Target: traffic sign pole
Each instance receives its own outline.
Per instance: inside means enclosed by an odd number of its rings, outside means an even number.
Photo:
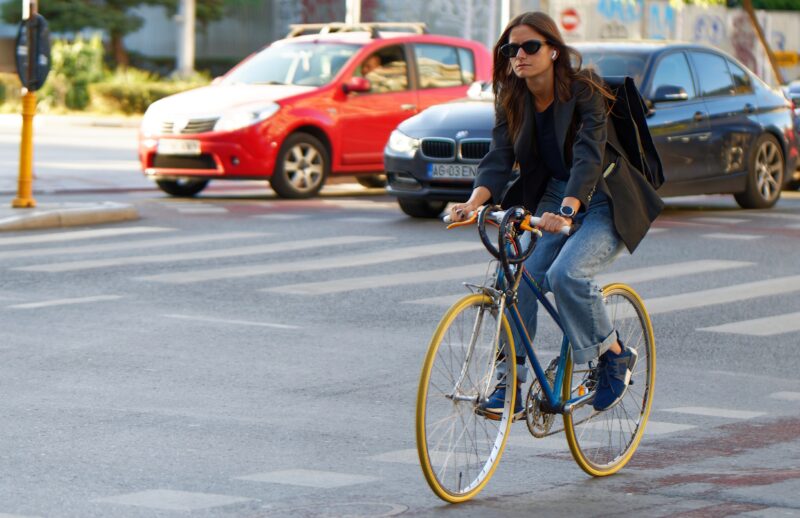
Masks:
[[[32,172],[33,152],[33,120],[36,110],[36,96],[33,90],[26,88],[26,92],[22,97],[22,128],[21,133],[18,190],[17,195],[12,202],[12,208],[34,208],[37,204],[32,194],[33,178]],[[27,80],[26,84],[30,85],[39,50],[35,48],[33,33],[33,22],[37,13],[37,5],[36,0],[31,0],[30,9],[27,19],[27,49],[28,55]],[[27,0],[23,0],[24,6]]]

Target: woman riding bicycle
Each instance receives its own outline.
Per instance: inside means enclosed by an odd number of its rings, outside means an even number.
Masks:
[[[592,406],[599,412],[613,407],[623,396],[638,353],[622,343],[608,317],[595,276],[611,264],[625,245],[632,253],[662,208],[657,195],[631,196],[620,191],[640,182],[607,182],[604,176],[614,171],[605,152],[608,135],[608,106],[615,98],[598,76],[580,68],[581,58],[578,51],[566,45],[554,21],[542,12],[529,12],[512,19],[494,47],[493,87],[496,98],[496,116],[491,148],[479,165],[473,191],[468,201],[451,207],[450,218],[459,222],[490,200],[506,206],[521,205],[542,218],[539,226],[545,233],[524,265],[542,291],[552,291],[566,334],[571,342],[573,363],[580,364],[599,358],[597,373],[598,385]],[[537,300],[529,290],[520,290],[519,305],[532,340],[536,327]],[[501,383],[482,408],[486,413],[502,413],[506,387]],[[518,381],[525,382],[525,351],[517,351]],[[558,232],[563,226],[580,226],[570,238]],[[519,164],[520,176],[509,186],[514,165]],[[518,384],[515,413],[523,411]],[[628,201],[614,205],[615,195]]]

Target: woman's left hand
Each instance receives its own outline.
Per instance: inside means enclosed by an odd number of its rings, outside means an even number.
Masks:
[[[558,233],[565,226],[572,226],[573,222],[571,218],[566,218],[550,212],[546,212],[541,216],[541,220],[537,226],[539,228],[547,232],[554,233]]]

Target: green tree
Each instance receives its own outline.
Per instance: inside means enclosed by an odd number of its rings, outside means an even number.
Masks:
[[[128,63],[128,55],[123,42],[125,36],[140,29],[144,20],[131,10],[141,5],[164,6],[171,17],[177,11],[179,0],[44,0],[39,3],[39,11],[48,21],[52,32],[77,32],[87,28],[99,29],[108,32],[111,52],[114,62],[119,66],[125,67]],[[227,4],[236,4],[238,0],[198,0],[196,10],[196,21],[204,29],[210,22],[221,19],[224,15]],[[21,0],[5,0],[0,9],[0,16],[5,22],[15,24],[21,19]]]

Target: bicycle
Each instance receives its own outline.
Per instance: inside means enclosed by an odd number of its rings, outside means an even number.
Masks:
[[[623,342],[638,351],[639,358],[624,397],[619,403],[603,412],[596,412],[591,405],[597,380],[596,363],[591,361],[585,369],[571,363],[569,341],[564,333],[557,310],[546,298],[522,264],[530,255],[541,232],[534,226],[539,222],[520,206],[506,210],[485,206],[465,222],[451,224],[449,228],[477,223],[480,239],[497,262],[483,285],[463,283],[472,293],[455,302],[443,316],[431,340],[421,373],[416,405],[416,441],[422,472],[434,493],[447,502],[456,503],[468,500],[482,490],[494,473],[504,450],[514,416],[516,390],[506,390],[503,413],[498,416],[481,412],[480,406],[500,383],[516,388],[517,379],[515,345],[510,324],[515,326],[535,376],[528,388],[523,414],[530,433],[538,439],[564,431],[573,458],[587,474],[598,477],[611,475],[619,470],[630,460],[642,437],[651,408],[655,379],[655,344],[651,322],[641,298],[628,285],[617,283],[604,286],[603,295],[613,324]],[[559,328],[563,336],[559,355],[543,370],[517,308],[517,293],[523,280]],[[499,227],[496,246],[486,231],[487,222]],[[561,414],[564,428],[554,429],[555,417]],[[520,239],[525,232],[531,233],[527,245]]]

